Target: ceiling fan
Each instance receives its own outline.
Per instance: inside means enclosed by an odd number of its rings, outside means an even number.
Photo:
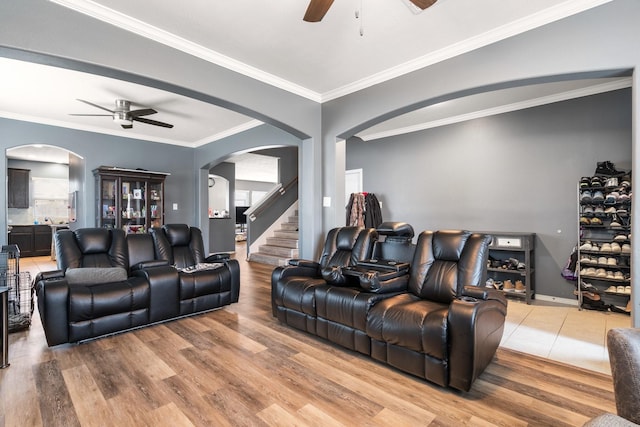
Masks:
[[[121,125],[125,129],[129,129],[133,127],[133,121],[134,121],[167,128],[173,128],[173,125],[166,123],[142,117],[158,113],[157,111],[150,108],[134,110],[130,110],[131,102],[126,100],[120,99],[115,99],[115,109],[112,110],[82,99],[76,99],[79,101],[102,110],[107,111],[112,114],[69,114],[73,116],[111,116],[114,122]]]
[[[333,3],[334,0],[311,0],[309,4],[305,14],[303,20],[309,22],[317,22],[321,21]],[[438,0],[406,0],[421,10],[423,10],[433,5]]]

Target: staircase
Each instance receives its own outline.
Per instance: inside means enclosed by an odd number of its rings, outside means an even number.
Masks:
[[[296,211],[294,216],[289,216],[287,222],[281,224],[280,230],[274,231],[273,237],[266,238],[267,244],[260,245],[258,251],[250,254],[249,261],[254,262],[277,266],[283,265],[287,265],[289,259],[298,258],[299,254],[298,239],[298,212]]]

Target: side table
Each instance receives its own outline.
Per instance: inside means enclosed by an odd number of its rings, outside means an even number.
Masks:
[[[0,370],[9,367],[8,358],[8,347],[9,343],[8,336],[8,295],[9,287],[0,287],[0,332],[1,336],[0,343]]]

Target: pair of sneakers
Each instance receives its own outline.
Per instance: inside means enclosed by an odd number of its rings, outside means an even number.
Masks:
[[[523,293],[526,291],[526,287],[522,281],[520,280],[516,280],[514,284],[511,280],[507,279],[506,281],[505,279],[503,286],[503,290],[507,292],[512,292]]]

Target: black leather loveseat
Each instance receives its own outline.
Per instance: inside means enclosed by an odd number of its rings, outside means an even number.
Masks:
[[[59,231],[55,237],[58,270],[38,274],[35,283],[39,311],[48,345],[52,346],[64,343],[82,341],[221,307],[238,301],[240,282],[239,263],[225,254],[205,257],[200,229],[182,224],[170,224],[154,230],[152,234],[125,234],[122,230],[99,228]]]
[[[329,267],[321,263],[313,270],[313,262],[294,260],[290,266],[278,267],[272,272],[272,302],[274,316],[284,323],[313,334],[440,385],[467,391],[491,361],[502,337],[507,307],[505,296],[498,291],[484,287],[490,236],[463,231],[423,231],[418,237],[415,245],[411,244],[413,229],[406,223],[384,223],[376,230],[353,231],[350,227],[331,230],[321,259],[331,259],[336,247],[331,236],[339,235],[349,228],[353,248],[357,234],[380,235],[380,241],[369,239],[370,248],[360,248],[357,258],[352,250],[342,266]],[[350,251],[345,240],[341,251]],[[374,255],[374,260],[367,260],[369,252]]]

